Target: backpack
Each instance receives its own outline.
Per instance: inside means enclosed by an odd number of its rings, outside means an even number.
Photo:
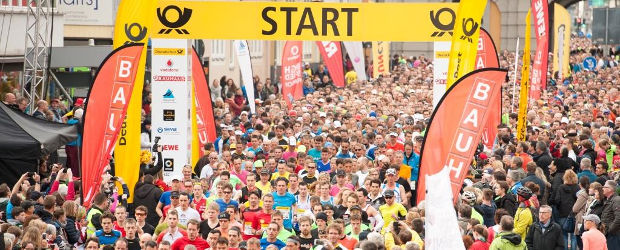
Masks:
[[[532,217],[533,223],[537,223],[539,222],[539,218],[538,215],[539,209],[535,208],[536,207],[529,206],[528,208],[530,211],[532,215]]]

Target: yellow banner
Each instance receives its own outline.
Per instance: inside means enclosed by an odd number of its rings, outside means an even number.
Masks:
[[[145,46],[143,50],[130,101],[128,107],[127,114],[119,135],[114,152],[115,156],[115,174],[123,178],[129,189],[130,193],[128,200],[129,203],[133,202],[133,194],[134,188],[139,176],[141,137],[141,123],[142,95],[144,79],[147,47]],[[156,0],[123,0],[119,5],[115,25],[113,46],[116,48],[128,43],[147,43],[153,16]]]
[[[487,0],[471,0],[467,1],[461,1],[459,4],[452,40],[446,86],[447,89],[461,77],[475,69],[475,61],[477,54],[479,36],[482,17],[486,6]]]
[[[192,169],[195,169],[192,167],[196,164],[200,157],[200,150],[201,150],[199,142],[198,130],[197,119],[196,108],[195,87],[195,83],[196,82],[192,81],[191,90],[191,115],[190,113],[191,121],[191,161]],[[199,176],[201,173],[194,173]]]
[[[257,40],[301,40],[324,41],[450,41],[458,5],[450,3],[347,3],[287,2],[219,2],[159,0],[152,34],[153,38],[199,39],[211,39],[234,40],[238,39]],[[408,31],[403,31],[404,26],[416,27]]]
[[[521,74],[521,79],[519,97],[519,105],[517,127],[517,141],[526,141],[527,114],[528,102],[530,83],[530,79],[529,75],[530,71],[530,52],[531,30],[531,10],[529,10],[526,16],[525,24],[525,43],[523,53],[523,62]]]
[[[390,67],[390,42],[382,41],[377,42],[372,42],[373,62],[373,78],[377,78],[380,74],[384,76],[389,75]]]
[[[559,4],[555,3],[554,6],[554,33],[553,56],[553,73],[558,72],[561,80],[569,76],[570,72],[569,59],[570,48],[569,47],[571,28],[571,20],[570,15],[566,9]]]

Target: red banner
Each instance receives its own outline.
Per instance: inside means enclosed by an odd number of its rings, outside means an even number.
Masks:
[[[541,94],[542,89],[546,88],[548,57],[548,20],[549,18],[547,1],[539,0],[531,0],[531,8],[533,12],[537,46],[532,69],[530,88],[530,94],[531,100],[539,99]]]
[[[481,28],[478,44],[478,48],[476,62],[476,69],[487,68],[499,68],[499,61],[496,48],[492,38],[484,28]],[[482,136],[482,141],[486,149],[492,149],[496,135],[498,130],[497,127],[501,122],[501,93],[497,98],[492,100],[489,109],[489,117],[483,129]]]
[[[287,104],[290,110],[294,101],[303,97],[302,63],[302,41],[287,41],[284,47],[282,57],[281,72],[282,94]]]
[[[342,51],[340,42],[332,41],[317,41],[316,43],[322,56],[324,62],[329,72],[329,74],[333,82],[336,87],[345,87],[344,72],[343,68],[342,55]]]
[[[464,76],[451,86],[440,101],[431,118],[422,147],[421,154],[419,180],[417,187],[417,202],[424,200],[426,192],[426,179],[437,175],[443,168],[449,168],[449,172],[453,198],[457,198],[463,181],[469,170],[471,161],[481,137],[482,129],[489,117],[489,111],[492,100],[497,99],[500,94],[502,85],[507,74],[505,70],[494,68],[487,68],[476,70]]]
[[[217,136],[212,106],[212,102],[209,88],[205,73],[199,58],[195,50],[192,50],[192,77],[194,84],[195,100],[199,147],[200,156],[204,155],[203,147],[209,142],[214,142]]]
[[[125,117],[133,88],[139,62],[143,48],[143,44],[133,44],[120,47],[113,51],[103,62],[100,66],[88,96],[84,119],[82,167],[82,189],[84,199],[83,204],[88,207],[94,196],[98,192],[104,167],[108,164],[109,159],[123,121]],[[123,143],[122,139],[119,143]]]

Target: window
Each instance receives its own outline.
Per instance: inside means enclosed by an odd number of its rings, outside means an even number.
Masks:
[[[264,42],[262,41],[250,40],[252,41],[248,41],[248,45],[251,58],[262,58],[263,54],[263,48]]]
[[[313,45],[314,41],[303,41],[303,60],[307,60],[311,59],[312,55],[312,43]]]
[[[213,61],[224,61],[225,57],[225,45],[224,40],[211,40],[211,57]]]

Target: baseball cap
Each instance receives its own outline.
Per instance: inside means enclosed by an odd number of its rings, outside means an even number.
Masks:
[[[316,218],[316,220],[318,220],[321,219],[319,220],[327,221],[327,217],[326,213],[322,212],[318,212],[320,213],[317,213]]]
[[[395,195],[394,191],[392,190],[386,190],[383,194],[384,197],[394,197]]]
[[[390,132],[392,133],[389,133],[389,135],[394,137],[398,137],[398,134],[394,132]]]
[[[175,177],[175,178],[172,179],[172,182],[179,182],[180,180],[179,179]]]
[[[29,196],[30,200],[35,201],[36,201],[43,196],[43,194],[37,191],[32,191]]]
[[[221,219],[219,220],[223,219],[230,220],[230,215],[228,213],[224,212],[225,213],[221,213],[218,215],[218,219]]]
[[[181,194],[177,191],[172,191],[170,197],[173,198],[178,198],[180,195]]]
[[[261,176],[263,174],[270,174],[270,173],[269,169],[265,168],[264,168],[263,169],[262,168],[260,172]]]
[[[234,143],[232,144],[230,144],[229,148],[232,149],[236,149],[236,144]]]
[[[247,111],[243,111],[239,114],[244,115],[242,114],[248,115],[248,112]]]
[[[562,117],[561,119],[561,123],[569,123],[569,121],[567,117]]]
[[[584,223],[586,221],[591,221],[598,225],[599,223],[600,225],[600,218],[595,214],[590,214],[583,216]]]
[[[289,112],[289,116],[297,116],[297,112],[294,110],[290,110]]]
[[[74,106],[82,106],[84,102],[84,98],[77,98],[74,104]]]
[[[393,168],[389,169],[386,171],[386,175],[396,175],[396,173],[395,169],[391,169]]]
[[[345,176],[346,175],[345,171],[341,170],[337,170],[336,173],[337,176]]]
[[[326,113],[324,112],[319,112],[319,117],[326,117]]]
[[[264,166],[262,160],[258,160],[254,162],[254,167],[257,168],[262,168]]]

